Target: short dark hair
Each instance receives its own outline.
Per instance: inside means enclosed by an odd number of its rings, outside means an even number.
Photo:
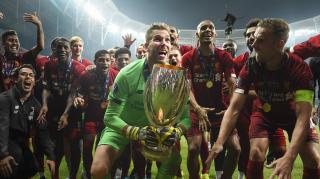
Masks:
[[[150,25],[150,26],[147,30],[145,36],[145,40],[148,44],[149,42],[152,38],[151,33],[155,30],[165,30],[169,33],[167,34],[170,34],[170,28],[167,24],[161,22],[155,23],[154,23]]]
[[[261,20],[260,18],[252,18],[254,19],[250,19],[248,23],[246,25],[243,35],[246,36],[246,33],[248,29],[252,27],[256,27]]]
[[[58,41],[63,37],[55,37],[51,42],[50,46],[51,48],[51,49],[55,47],[56,47],[57,40]]]
[[[30,64],[24,64],[18,67],[14,70],[14,77],[17,78],[21,69],[26,68],[27,68],[31,69],[35,76],[36,76],[36,71],[34,67]]]
[[[55,44],[57,44],[59,42],[65,42],[69,44],[70,47],[70,41],[66,38],[62,37],[58,37],[60,38],[56,39]]]
[[[271,30],[276,38],[281,39],[282,39],[286,42],[289,36],[289,33],[290,29],[288,24],[285,20],[278,18],[267,18],[258,23],[258,27],[267,28]]]
[[[235,40],[231,39],[227,39],[223,44],[222,46],[226,45],[224,44],[228,44],[232,43],[234,46],[236,50],[237,48],[237,44]]]
[[[116,58],[121,54],[129,54],[129,57],[131,57],[131,53],[129,49],[125,47],[121,47],[123,48],[119,48],[115,53],[115,58]]]
[[[96,59],[105,54],[109,54],[110,56],[110,52],[106,51],[108,50],[103,49],[101,50],[99,50],[95,53],[94,58]]]
[[[213,22],[214,21],[212,21],[208,19],[204,20],[202,20],[197,26],[197,32],[199,32],[202,24],[206,22],[208,22],[212,24],[215,29],[215,26]]]
[[[18,36],[17,32],[14,30],[9,30],[5,31],[2,35],[2,44],[4,44],[8,37],[9,36],[14,36],[12,35]]]

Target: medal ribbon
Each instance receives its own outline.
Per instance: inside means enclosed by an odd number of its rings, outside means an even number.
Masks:
[[[210,56],[211,60],[210,58],[209,65],[207,65],[205,60],[204,56],[202,56],[199,47],[197,50],[201,67],[206,73],[206,74],[207,81],[210,81],[213,77],[213,73],[214,63],[216,59],[215,58],[215,54],[213,49],[212,52]]]
[[[108,72],[105,80],[104,81],[102,90],[103,94],[103,100],[106,100],[109,93],[109,86],[108,88],[109,84],[109,72]]]
[[[70,76],[71,70],[73,60],[71,60],[68,65],[67,68],[68,69],[65,69],[64,77],[63,79],[59,79],[59,85],[61,90],[66,91],[68,87],[69,82],[70,84],[70,78],[69,80]]]
[[[143,73],[145,81],[147,81],[147,80],[151,73],[149,69],[148,65],[145,61],[144,66]]]

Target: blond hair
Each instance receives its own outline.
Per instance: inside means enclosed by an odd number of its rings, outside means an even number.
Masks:
[[[83,41],[81,37],[77,36],[74,36],[70,38],[70,44],[71,48],[76,42],[81,42],[83,45]]]
[[[160,22],[159,23],[155,23],[151,24],[149,28],[147,29],[145,37],[146,42],[149,42],[150,41],[152,37],[151,35],[152,31],[157,30],[165,30],[169,33],[167,34],[170,34],[170,28],[167,24]]]

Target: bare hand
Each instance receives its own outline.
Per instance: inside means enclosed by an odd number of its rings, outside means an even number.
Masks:
[[[50,171],[51,175],[51,176],[55,176],[55,161],[50,160],[46,160],[46,162]]]
[[[36,25],[41,25],[41,22],[39,18],[38,17],[36,12],[33,13],[35,14],[24,13],[23,20],[26,22],[30,22]]]
[[[216,143],[215,143],[213,147],[212,147],[208,157],[206,161],[205,162],[207,166],[211,166],[212,161],[216,158],[219,153],[223,151],[223,146]]]
[[[210,121],[209,121],[207,113],[210,111],[214,111],[216,109],[214,108],[208,108],[200,107],[196,109],[197,114],[199,118],[199,129],[202,131],[208,131],[208,126],[210,126]]]
[[[223,114],[227,111],[225,110],[221,110],[220,112],[214,113],[219,116],[220,115],[225,115]]]
[[[0,169],[1,175],[5,177],[6,178],[7,178],[11,176],[13,172],[11,164],[12,164],[16,166],[18,165],[18,164],[12,156],[8,156],[4,158],[0,161]]]
[[[293,165],[293,161],[288,158],[284,156],[284,157],[278,159],[272,163],[270,167],[272,168],[276,167],[275,168],[271,176],[270,175],[270,179],[274,179],[277,175],[278,177],[278,179],[291,179],[291,174]]]
[[[124,41],[124,45],[125,47],[129,47],[135,42],[136,38],[135,37],[132,41],[132,34],[124,34],[126,35],[122,36],[122,38]]]
[[[40,123],[42,123],[46,121],[46,116],[48,109],[49,108],[45,105],[44,104],[40,110],[39,114],[37,118],[37,121]]]
[[[76,97],[74,100],[73,105],[75,105],[73,106],[77,108],[78,107],[83,107],[84,106],[84,102],[85,102],[83,98],[81,97]]]
[[[61,114],[63,115],[61,116],[59,121],[58,124],[58,130],[62,130],[64,128],[68,125],[68,115],[64,113],[65,114]]]

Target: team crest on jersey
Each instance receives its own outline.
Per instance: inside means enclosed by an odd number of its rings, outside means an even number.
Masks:
[[[34,119],[35,109],[35,107],[31,107],[30,114],[29,112],[28,120],[31,121]]]
[[[15,105],[13,113],[16,114],[19,112],[19,105]]]

